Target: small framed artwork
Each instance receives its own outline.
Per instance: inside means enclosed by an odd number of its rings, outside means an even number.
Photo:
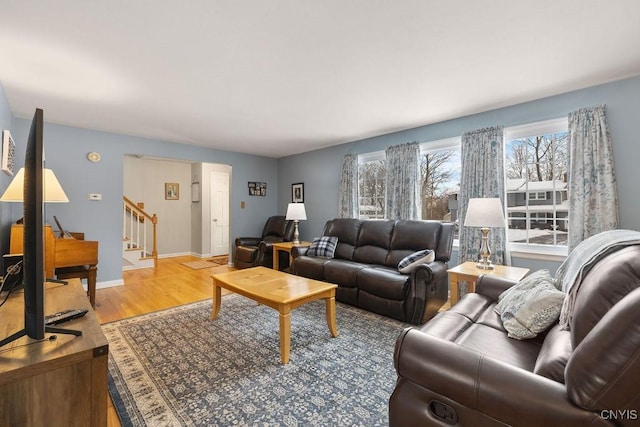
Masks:
[[[248,182],[248,185],[249,195],[254,196],[266,196],[266,192],[267,184],[266,182]]]
[[[292,184],[292,202],[295,203],[304,203],[304,183],[296,183]]]
[[[179,200],[179,184],[177,183],[165,183],[165,200]]]
[[[2,171],[8,175],[13,176],[14,174],[14,164],[15,144],[8,129],[3,131],[2,156],[1,165]]]

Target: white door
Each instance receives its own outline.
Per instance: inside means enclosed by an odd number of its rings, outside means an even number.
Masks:
[[[225,255],[229,253],[229,236],[230,232],[229,219],[229,174],[220,172],[211,172],[210,178],[211,188],[211,251],[213,256],[221,255]]]

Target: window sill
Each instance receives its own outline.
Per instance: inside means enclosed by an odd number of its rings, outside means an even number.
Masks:
[[[531,259],[556,262],[563,262],[566,258],[568,254],[568,247],[546,247],[539,245],[533,245],[511,244],[510,252],[512,257],[522,259]],[[459,244],[458,239],[454,240],[453,249],[457,252],[459,248]]]

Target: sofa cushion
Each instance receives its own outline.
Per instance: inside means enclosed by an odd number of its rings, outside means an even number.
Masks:
[[[394,269],[382,267],[370,267],[362,269],[358,272],[358,285],[359,289],[373,295],[393,300],[404,300],[406,297],[406,289],[411,276],[403,275]]]
[[[554,282],[547,270],[538,270],[523,279],[517,284],[503,292],[499,297],[495,310],[501,317],[504,327],[507,331],[509,337],[521,340],[535,337],[539,333],[545,330],[558,319],[565,295],[555,287]]]
[[[435,258],[435,251],[428,249],[415,252],[414,253],[403,258],[398,264],[398,269],[401,273],[408,274],[412,272],[420,264],[433,262]]]
[[[537,356],[542,345],[538,342],[533,340],[516,340],[507,338],[504,332],[489,326],[476,323],[467,328],[455,341],[458,344],[494,359],[499,360],[510,365],[532,372],[535,366]]]
[[[551,379],[564,384],[564,373],[566,365],[571,355],[572,351],[570,332],[561,329],[560,325],[556,324],[553,328],[551,328],[545,339],[535,364],[534,373]]]
[[[330,236],[323,236],[318,238],[314,238],[312,243],[308,249],[306,253],[307,256],[313,256],[329,258],[333,258],[336,248],[338,240],[338,237]]]
[[[344,260],[332,259],[324,265],[324,280],[328,282],[337,284],[344,287],[357,287],[357,276],[359,271],[367,266],[365,264],[357,263],[352,261]]]
[[[324,280],[324,266],[331,260],[326,258],[318,257],[301,256],[295,259],[294,268],[295,274],[297,275],[316,280]]]

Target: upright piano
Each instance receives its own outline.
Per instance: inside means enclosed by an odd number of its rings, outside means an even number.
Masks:
[[[63,237],[56,237],[50,225],[46,225],[44,230],[45,244],[45,274],[47,278],[53,278],[57,276],[61,278],[78,277],[87,279],[87,291],[91,305],[95,307],[98,255],[98,241],[90,241],[84,240],[84,233],[70,232],[72,233],[62,232]],[[10,254],[23,254],[23,224],[13,224],[11,229],[10,246]]]

